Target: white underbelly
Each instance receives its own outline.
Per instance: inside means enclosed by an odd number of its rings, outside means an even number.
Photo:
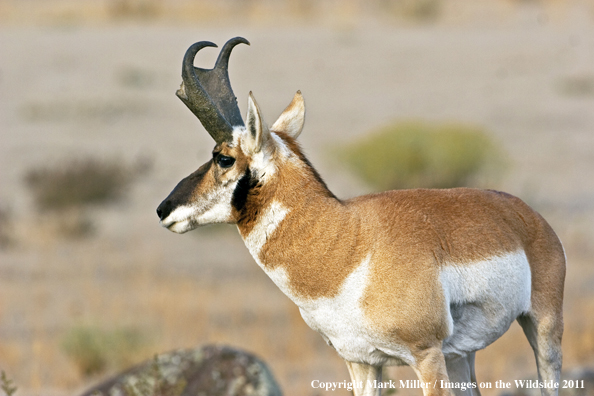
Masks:
[[[444,266],[440,275],[440,280],[443,287],[450,331],[443,343],[443,355],[462,355],[485,348],[505,333],[516,318],[530,309],[531,283],[530,266],[523,250],[470,264]]]

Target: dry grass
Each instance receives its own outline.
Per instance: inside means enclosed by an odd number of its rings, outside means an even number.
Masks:
[[[5,335],[0,342],[0,367],[7,367],[19,387],[34,394],[53,389],[71,392],[123,367],[122,363],[101,361],[99,368],[69,357],[69,348],[64,349],[64,338],[72,338],[72,329],[92,329],[102,337],[116,329],[133,327],[145,340],[130,358],[136,362],[147,359],[157,353],[173,349],[212,343],[236,345],[254,352],[268,362],[288,394],[311,395],[310,378],[313,369],[338,379],[345,375],[345,370],[319,336],[304,325],[297,310],[251,262],[247,273],[240,278],[230,273],[231,278],[169,273],[161,264],[158,252],[110,253],[111,247],[87,241],[65,256],[57,245],[41,247],[36,253],[44,257],[44,267],[1,274],[4,280],[13,279],[0,292],[0,320],[5,321],[20,315],[20,325],[16,325],[15,332]],[[93,351],[93,354],[114,358],[114,351]],[[87,376],[98,370],[101,375]],[[16,328],[32,330],[23,333]]]
[[[160,22],[171,23],[192,23],[211,24],[223,21],[233,23],[275,24],[281,23],[327,23],[347,26],[362,16],[378,18],[388,22],[419,24],[439,21],[445,14],[457,12],[443,0],[375,0],[371,1],[351,0],[343,0],[339,2],[331,0],[289,0],[279,1],[257,0],[242,1],[226,0],[203,0],[199,1],[185,0],[101,0],[94,1],[56,0],[41,2],[26,2],[15,0],[4,0],[0,5],[1,20],[6,23],[64,26],[73,26],[91,23],[137,22],[148,23]]]
[[[52,98],[51,100],[45,101],[34,100],[23,104],[20,110],[20,115],[25,121],[33,123],[58,122],[100,123],[111,124],[128,116],[135,116],[140,117],[146,115],[150,110],[143,104],[142,99],[134,100],[117,98],[108,100],[96,98],[89,99],[71,98],[66,99]],[[122,85],[135,87],[150,84],[150,77],[135,69],[124,69],[118,77]]]
[[[388,24],[425,25],[433,23],[472,22],[476,14],[494,20],[512,15],[515,8],[535,6],[540,7],[556,19],[562,19],[571,13],[575,1],[562,1],[482,0],[469,4],[463,0],[308,0],[249,0],[244,1],[230,0],[87,0],[62,0],[40,1],[3,0],[0,4],[0,22],[9,24],[69,27],[89,24],[140,23],[193,24],[216,26],[222,23],[240,25],[252,24],[260,26],[267,25],[326,24],[340,28],[351,28],[362,19],[375,19]],[[594,15],[594,0],[588,0],[580,2]]]
[[[384,114],[365,114],[389,102],[394,112],[411,110],[413,117],[424,111],[443,111],[459,119],[484,119],[495,124],[487,126],[507,141],[520,165],[510,171],[522,175],[512,187],[535,180],[537,197],[552,195],[551,202],[570,205],[575,196],[590,198],[588,164],[580,155],[593,147],[587,135],[574,130],[574,124],[559,124],[564,141],[550,143],[551,128],[530,129],[531,121],[550,113],[565,121],[563,110],[576,102],[585,108],[591,98],[591,74],[563,70],[544,82],[564,101],[538,102],[537,94],[522,96],[534,86],[522,85],[524,69],[508,71],[506,83],[494,68],[520,56],[527,64],[553,68],[540,54],[546,50],[537,40],[533,55],[483,26],[452,36],[446,31],[396,31],[411,42],[402,46],[390,37],[348,28],[348,40],[338,41],[332,28],[331,40],[308,25],[317,21],[349,27],[360,19],[383,13],[382,9],[364,8],[365,1],[252,1],[248,2],[218,1],[160,1],[1,0],[0,17],[2,24],[55,26],[59,29],[5,30],[28,39],[58,31],[58,40],[22,42],[23,53],[51,48],[34,62],[19,59],[18,69],[38,65],[34,90],[26,84],[9,84],[15,73],[3,65],[2,91],[8,88],[2,108],[15,111],[3,113],[1,130],[10,132],[2,155],[15,163],[3,162],[26,170],[32,162],[69,140],[86,152],[97,149],[134,152],[130,142],[159,150],[160,169],[137,192],[134,203],[100,210],[111,230],[80,241],[62,240],[50,220],[34,211],[26,214],[18,204],[26,191],[17,188],[18,182],[6,177],[2,198],[13,198],[0,214],[0,242],[9,239],[9,249],[0,251],[0,366],[25,395],[72,395],[101,378],[86,378],[61,344],[71,329],[82,326],[104,330],[134,328],[146,339],[134,358],[141,361],[166,350],[218,342],[251,350],[268,362],[287,396],[319,394],[309,386],[312,379],[341,381],[349,377],[345,367],[332,349],[302,321],[297,308],[271,283],[246,253],[233,230],[208,228],[185,237],[147,230],[146,216],[158,228],[154,210],[166,185],[174,183],[186,167],[182,155],[190,158],[199,148],[183,151],[191,144],[197,121],[176,114],[182,105],[172,96],[178,82],[179,63],[142,61],[142,68],[128,58],[117,60],[108,78],[91,72],[83,78],[96,84],[85,89],[70,84],[70,68],[57,75],[77,95],[66,98],[51,72],[55,58],[88,48],[68,66],[95,70],[87,64],[105,30],[88,34],[83,26],[123,21],[142,22],[141,35],[168,36],[168,30],[144,31],[151,23],[189,24],[201,34],[224,38],[237,33],[237,23],[227,23],[232,29],[201,30],[204,26],[238,20],[262,24],[307,23],[291,34],[303,35],[303,48],[319,41],[326,44],[315,62],[299,59],[296,68],[310,71],[290,82],[312,80],[309,88],[318,104],[308,120],[308,129],[332,141],[347,132],[354,136]],[[594,365],[594,274],[591,225],[575,226],[593,217],[589,206],[581,212],[542,210],[564,241],[568,256],[564,350],[564,366]],[[479,381],[510,380],[536,375],[533,355],[519,327],[514,325],[508,334],[477,356]],[[425,2],[427,9],[392,11],[380,17],[383,22],[451,21],[454,14],[473,20],[470,2]],[[102,59],[110,59],[114,47],[144,45],[142,52],[162,54],[164,49],[177,45],[182,55],[186,40],[201,39],[184,27],[165,40],[147,45],[140,34],[99,48]],[[363,77],[372,79],[377,72],[382,84],[347,85],[357,94],[340,89],[378,53],[385,54],[390,68],[402,73],[394,82],[402,91],[392,97],[380,69],[371,68]],[[282,87],[290,72],[285,64],[251,63],[256,87]],[[490,23],[505,31],[497,18],[511,14],[516,2],[486,1]],[[278,62],[306,54],[295,39],[284,53],[279,42],[285,31],[275,30]],[[449,89],[475,93],[484,107],[462,100],[455,106],[446,106],[453,98],[441,92]],[[525,5],[560,10],[549,14],[552,22],[568,13],[570,2],[541,2]],[[173,70],[162,101],[156,92],[162,70]],[[126,99],[117,92],[103,97],[94,92],[114,82],[120,90],[133,95]],[[446,49],[428,45],[430,32],[448,35]],[[390,378],[416,379],[410,368],[389,368]],[[260,40],[253,50],[271,45],[267,30],[250,30]],[[470,38],[484,35],[498,45],[463,46]],[[242,251],[245,258],[231,265],[214,253],[222,251],[231,255]],[[545,44],[555,51],[555,66],[566,61],[554,40]],[[577,168],[584,172],[579,185],[566,181]],[[445,69],[419,69],[418,59],[428,65],[445,64]],[[546,179],[544,173],[563,173],[568,177]],[[423,99],[422,106],[414,104],[417,87]],[[421,77],[415,86],[397,82]],[[394,48],[377,47],[384,37]],[[361,93],[370,86],[376,88],[369,97]],[[456,53],[457,39],[467,52]],[[568,120],[582,113],[567,111]],[[410,94],[410,104],[397,99]],[[399,391],[420,396],[420,390]],[[90,40],[75,44],[74,36]],[[105,376],[118,368],[106,366]],[[478,79],[486,84],[464,85]],[[381,1],[386,6],[396,6],[397,2]],[[486,396],[498,394],[493,390],[482,392]],[[483,88],[495,96],[480,95]],[[436,57],[423,56],[436,49]],[[79,132],[91,126],[82,139]],[[456,72],[453,65],[466,67]],[[562,162],[560,156],[576,162]],[[367,46],[375,51],[360,52]]]

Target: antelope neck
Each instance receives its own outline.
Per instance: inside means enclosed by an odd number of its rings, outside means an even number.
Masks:
[[[283,291],[296,302],[315,298],[337,296],[345,280],[365,258],[364,244],[357,244],[361,241],[360,223],[356,215],[328,192],[324,184],[312,177],[302,177],[297,178],[285,169],[280,173],[286,176],[278,181],[273,192],[267,191],[270,186],[266,185],[259,188],[258,194],[248,195],[246,206],[257,213],[244,216],[251,222],[238,222],[238,227],[246,245],[254,259]],[[249,199],[262,199],[263,205],[254,205]]]

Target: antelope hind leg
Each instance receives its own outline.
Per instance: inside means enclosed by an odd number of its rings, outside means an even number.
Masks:
[[[474,352],[466,356],[460,357],[446,358],[446,364],[449,381],[455,385],[451,389],[455,396],[480,396],[480,394],[474,370],[475,353]]]
[[[527,314],[517,319],[523,330],[534,352],[536,360],[539,381],[543,381],[548,384],[552,382],[559,382],[562,362],[561,340],[563,329],[563,324],[561,314],[556,317],[546,317],[537,319],[534,314]],[[541,396],[554,396],[558,395],[558,388],[543,388],[541,390]]]

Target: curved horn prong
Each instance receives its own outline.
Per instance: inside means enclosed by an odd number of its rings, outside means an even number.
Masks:
[[[182,85],[176,94],[183,100],[188,98],[185,88],[187,84],[192,91],[204,91],[197,87],[201,87],[194,70],[193,62],[198,51],[206,47],[217,47],[217,45],[211,42],[205,41],[198,42],[189,47],[184,56],[182,67],[182,78],[183,82]]]
[[[237,45],[241,43],[245,44],[250,45],[249,41],[244,38],[240,37],[236,37],[227,41],[223,47],[216,61],[215,68],[218,68],[228,70],[228,63],[231,52],[233,48]]]
[[[217,143],[232,140],[233,126],[244,126],[238,106],[229,81],[228,70],[228,62],[231,51],[236,44],[243,43],[250,45],[247,40],[239,36],[230,40],[224,45],[213,69],[205,69],[194,67],[193,62],[198,51],[205,47],[217,47],[213,42],[204,41],[193,44],[187,51],[184,57],[182,72],[183,83],[176,94],[199,119],[205,128]]]

